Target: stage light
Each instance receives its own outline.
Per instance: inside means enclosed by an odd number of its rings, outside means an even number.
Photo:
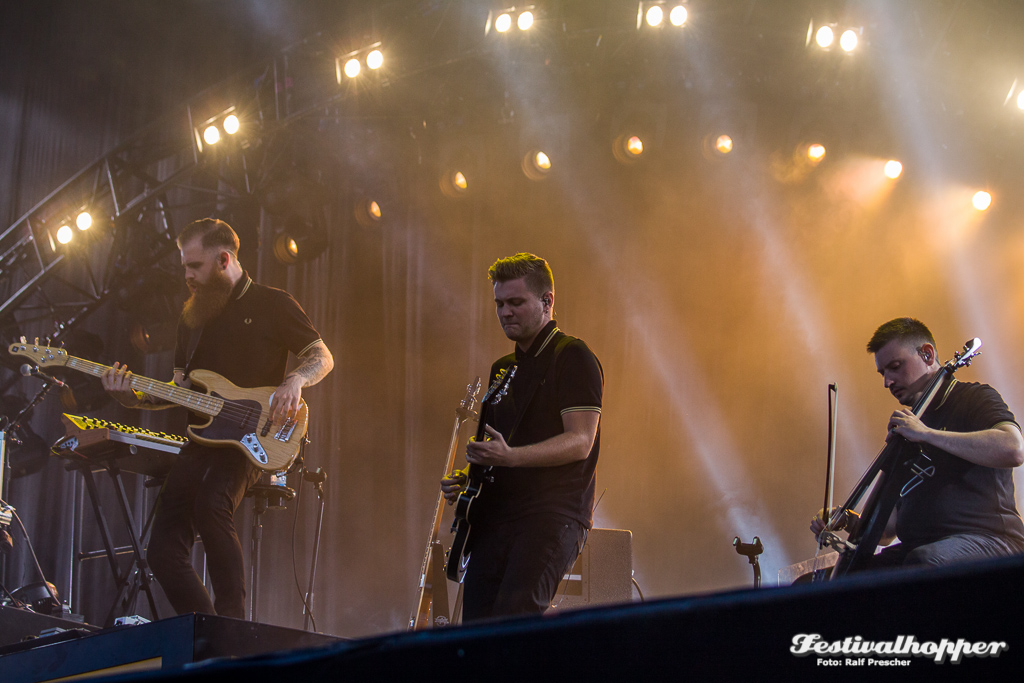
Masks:
[[[354,213],[357,223],[362,226],[368,228],[374,227],[381,222],[383,214],[381,207],[375,200],[363,198],[357,201],[354,209]]]
[[[344,63],[344,72],[347,77],[354,78],[358,76],[361,70],[361,66],[359,60],[355,58],[351,58]]]
[[[842,34],[839,41],[841,49],[846,52],[851,52],[858,46],[858,37],[857,32],[851,29],[847,29]]]
[[[978,191],[973,195],[972,204],[975,209],[979,211],[985,211],[991,206],[992,200],[991,194],[985,191]]]
[[[368,68],[375,70],[381,67],[383,63],[383,53],[378,49],[374,49],[366,55],[366,63]]]
[[[815,40],[818,45],[823,48],[829,48],[832,44],[834,40],[834,33],[831,27],[826,25],[819,28],[815,34]]]
[[[274,245],[274,255],[281,264],[289,265],[296,263],[299,257],[299,247],[297,242],[288,233],[281,233],[276,239]]]
[[[644,151],[644,142],[639,136],[628,133],[624,133],[616,138],[613,144],[613,154],[617,161],[624,164],[629,165],[637,162],[640,158]]]
[[[550,171],[552,166],[550,158],[545,152],[538,150],[532,150],[524,156],[521,167],[525,175],[530,179],[535,181],[539,181],[544,179]]]
[[[723,155],[731,152],[733,148],[733,141],[730,136],[724,134],[719,136],[718,136],[715,142],[715,147],[716,151]]]
[[[93,223],[91,215],[88,211],[83,211],[78,214],[75,221],[78,229],[82,231],[89,229]]]
[[[69,225],[63,225],[57,230],[56,237],[58,242],[63,245],[70,243],[73,238],[73,231]]]
[[[226,135],[233,136],[241,132],[241,122],[236,112],[236,106],[231,106],[203,120],[193,124],[195,148],[196,153],[204,153],[206,147],[211,147],[224,141]]]
[[[645,17],[649,26],[654,27],[661,25],[664,17],[664,13],[662,7],[659,5],[654,5],[647,9]]]
[[[512,19],[509,13],[503,13],[497,17],[494,24],[496,32],[502,33],[506,32],[512,27]]]
[[[453,199],[460,199],[468,195],[470,187],[469,177],[462,170],[454,169],[446,172],[442,175],[439,183],[442,193],[446,196]]]
[[[517,25],[520,30],[525,31],[532,27],[534,20],[534,14],[530,11],[524,11],[519,16],[517,20]]]
[[[688,15],[687,11],[684,6],[680,5],[675,7],[670,11],[669,20],[672,25],[678,27],[682,26],[686,22]]]
[[[888,160],[884,167],[884,173],[886,177],[895,180],[901,175],[903,168],[901,162],[894,160]]]
[[[284,229],[276,236],[273,246],[273,252],[276,259],[284,265],[292,265],[299,262],[312,260],[321,254],[328,245],[328,239],[322,228],[316,226],[298,215],[294,214],[286,217]]]
[[[221,138],[219,130],[215,125],[208,125],[203,132],[203,140],[209,145],[213,145],[219,142]]]
[[[807,147],[807,157],[812,164],[817,164],[826,156],[826,150],[824,146],[818,143],[813,143]]]

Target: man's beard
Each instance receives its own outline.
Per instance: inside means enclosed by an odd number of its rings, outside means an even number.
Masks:
[[[183,308],[183,319],[186,326],[192,329],[196,329],[204,325],[218,315],[226,305],[229,299],[233,288],[230,279],[224,274],[219,271],[213,271],[210,281],[205,284],[196,283],[196,289],[186,301]]]

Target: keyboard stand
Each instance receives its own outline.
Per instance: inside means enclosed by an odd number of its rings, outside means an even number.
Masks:
[[[153,621],[160,618],[152,590],[153,577],[146,560],[144,550],[155,512],[155,506],[150,510],[140,534],[136,532],[136,524],[129,504],[120,469],[114,460],[107,460],[102,467],[109,475],[116,493],[124,527],[128,534],[132,559],[124,571],[120,571],[117,554],[120,549],[115,547],[101,502],[94,474],[98,470],[95,464],[86,462],[68,464],[68,469],[78,470],[82,474],[103,542],[104,550],[91,553],[85,552],[79,553],[78,561],[95,557],[101,552],[106,554],[112,575],[118,588],[118,593],[109,610],[103,627],[112,627],[117,616],[127,616],[134,613],[140,590],[145,592]]]

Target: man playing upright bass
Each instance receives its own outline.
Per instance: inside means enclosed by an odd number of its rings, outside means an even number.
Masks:
[[[579,553],[592,522],[603,382],[600,362],[583,341],[561,333],[553,319],[554,290],[552,273],[546,261],[532,254],[521,253],[495,262],[488,273],[493,286],[497,317],[507,337],[516,343],[514,353],[497,360],[491,368],[492,379],[511,364],[518,366],[503,399],[486,412],[485,439],[468,444],[466,459],[473,466],[492,466],[493,482],[489,479],[472,506],[472,530],[468,544],[472,557],[465,575],[463,620],[467,621],[498,616],[542,613],[550,604],[563,574]],[[457,500],[467,477],[464,470],[442,479],[442,490],[450,502]]]
[[[889,418],[887,441],[903,436],[907,447],[921,450],[934,468],[933,473],[905,486],[889,521],[880,544],[891,543],[897,535],[902,543],[890,546],[868,561],[866,568],[919,565],[939,565],[1024,552],[1024,526],[1016,508],[1012,469],[1024,463],[1024,442],[1019,425],[996,390],[985,384],[962,382],[949,377],[920,419],[908,408],[897,409]],[[911,318],[897,318],[880,326],[867,345],[886,387],[903,406],[914,406],[941,367],[932,334],[922,322]],[[821,513],[810,524],[817,537],[824,528]],[[850,529],[860,520],[838,520]]]
[[[271,405],[273,425],[300,410],[301,390],[322,380],[333,367],[332,355],[298,303],[284,291],[256,284],[238,263],[239,240],[233,229],[221,220],[205,219],[188,224],[177,239],[190,295],[178,324],[173,384],[188,387],[188,374],[195,369],[214,371],[241,388],[276,386]],[[247,489],[258,479],[260,472],[233,448],[212,448],[190,441],[182,450],[159,495],[147,559],[176,613],[200,612],[244,619],[244,568],[242,551],[232,518]],[[128,368],[115,363],[102,377],[103,387],[125,406],[156,410],[171,405],[132,389]],[[189,560],[197,531],[203,541],[216,600],[215,606]],[[285,377],[289,351],[298,357],[299,365]]]

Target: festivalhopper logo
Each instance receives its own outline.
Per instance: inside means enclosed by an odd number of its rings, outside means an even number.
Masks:
[[[959,664],[964,657],[996,657],[1009,649],[1006,642],[972,642],[961,639],[952,640],[944,638],[939,641],[919,641],[912,635],[900,635],[893,641],[867,641],[861,636],[849,636],[841,640],[827,641],[819,634],[799,634],[793,637],[790,652],[797,657],[805,657],[812,654],[818,655],[818,666],[910,666],[911,657],[932,659],[937,665],[948,662]]]

